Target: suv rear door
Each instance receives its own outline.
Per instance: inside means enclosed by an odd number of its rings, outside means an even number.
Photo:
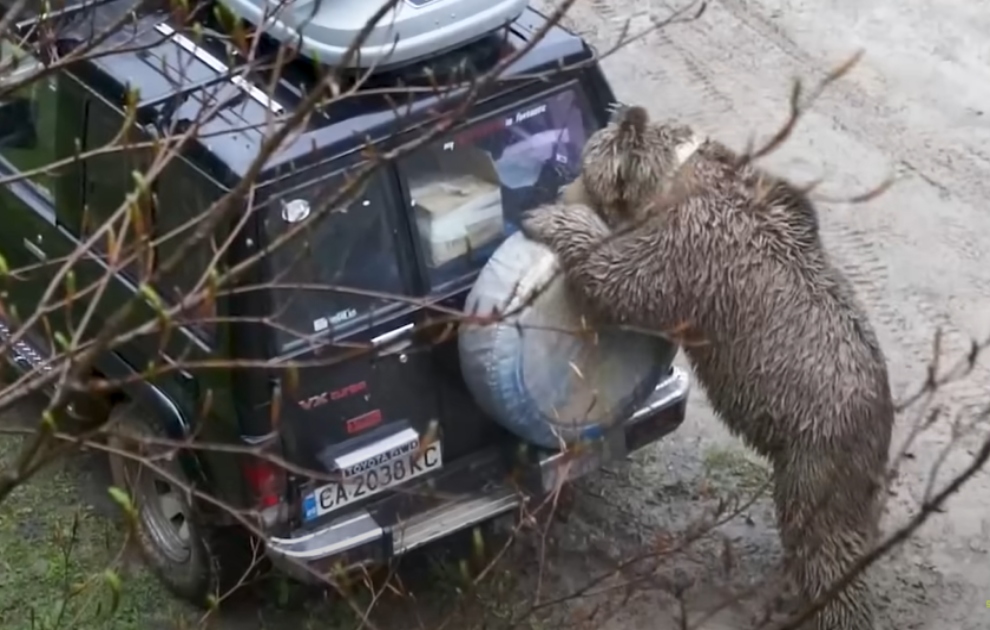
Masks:
[[[360,503],[409,478],[441,467],[443,455],[439,443],[415,461],[409,459],[427,435],[438,436],[438,412],[430,349],[405,338],[419,310],[403,297],[413,293],[415,279],[404,262],[408,244],[402,237],[403,217],[389,169],[379,169],[353,201],[321,215],[321,200],[329,200],[345,182],[346,171],[282,189],[268,201],[263,221],[268,244],[299,225],[303,232],[267,256],[269,294],[273,296],[271,323],[272,353],[299,367],[279,371],[272,397],[282,399],[276,420],[286,457],[301,467],[322,472],[341,471],[352,478],[350,484],[307,484],[303,518],[311,522]],[[322,492],[309,492],[320,485],[325,486]]]

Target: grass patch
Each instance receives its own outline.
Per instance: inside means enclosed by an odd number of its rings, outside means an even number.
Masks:
[[[755,492],[759,490],[769,481],[771,472],[769,466],[747,450],[742,448],[720,447],[711,447],[705,451],[703,463],[706,479],[718,488],[749,492]]]
[[[97,511],[79,487],[85,473],[73,460],[58,463],[12,493],[0,506],[0,626],[6,630],[93,629],[149,630],[174,627],[182,612],[179,604],[142,568],[126,567],[120,558],[124,537],[122,529]],[[21,439],[0,436],[0,471],[8,466],[19,451]]]
[[[198,628],[204,612],[190,608],[172,596],[131,554],[123,557],[124,530],[107,495],[107,482],[81,455],[56,464],[16,490],[0,506],[0,628],[7,630],[181,630]],[[503,626],[521,612],[532,592],[530,576],[520,569],[533,561],[510,551],[479,584],[471,584],[478,571],[494,557],[506,541],[488,531],[470,530],[403,557],[390,585],[354,583],[353,600],[363,610],[372,609],[370,617],[380,628],[432,628],[444,621],[456,630],[477,630]],[[339,596],[293,582],[276,573],[250,588],[252,596],[211,616],[205,625],[213,630],[347,630],[357,627],[362,619]],[[20,450],[20,439],[0,436],[0,472],[8,468]],[[541,630],[560,626],[530,617],[516,625],[521,630]]]

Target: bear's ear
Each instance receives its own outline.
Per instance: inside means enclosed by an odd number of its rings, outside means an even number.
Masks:
[[[629,107],[627,104],[617,101],[609,104],[606,108],[610,115],[608,124],[619,124],[625,116],[625,114]]]
[[[641,137],[645,132],[650,123],[649,115],[646,109],[640,106],[629,106],[624,108],[619,123],[619,131],[620,135],[631,135],[634,137]]]

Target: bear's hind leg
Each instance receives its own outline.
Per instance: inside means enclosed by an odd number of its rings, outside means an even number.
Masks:
[[[879,492],[872,482],[874,471],[857,466],[870,458],[858,458],[835,448],[831,453],[806,447],[796,449],[774,464],[774,499],[776,504],[782,545],[785,553],[785,568],[801,592],[801,599],[809,603],[832,588],[872,544],[878,513]],[[874,630],[874,603],[870,587],[862,572],[819,611],[808,627],[815,630]]]

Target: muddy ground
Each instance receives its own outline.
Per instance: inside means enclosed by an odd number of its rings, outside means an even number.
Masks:
[[[866,191],[891,174],[900,179],[887,194],[862,206],[820,201],[823,238],[865,302],[886,351],[896,393],[906,395],[923,380],[935,328],[943,329],[943,352],[953,358],[966,351],[971,337],[990,334],[990,110],[990,14],[976,4],[959,0],[874,1],[838,0],[714,0],[702,20],[651,35],[608,58],[604,66],[621,100],[648,105],[654,116],[676,116],[740,147],[754,133],[765,138],[786,116],[788,91],[793,77],[813,79],[863,46],[867,56],[849,76],[826,93],[802,121],[793,139],[767,163],[800,180],[824,179],[819,192],[834,197]],[[610,565],[614,558],[688,522],[722,493],[755,486],[766,473],[715,421],[699,395],[693,396],[689,420],[674,437],[578,487],[568,522],[554,526],[545,591],[560,594]],[[873,574],[886,603],[879,628],[909,630],[949,626],[964,630],[990,627],[990,510],[986,509],[990,480],[983,471],[905,546],[881,563]],[[45,590],[60,587],[66,572],[53,548],[53,517],[69,523],[73,509],[90,502],[66,489],[89,475],[72,468],[56,473],[52,488],[25,489],[25,500],[0,512],[0,618],[20,628],[25,601],[52,606]],[[895,485],[886,526],[891,531],[917,509],[935,465],[941,460],[940,481],[966,465],[986,428],[954,437],[950,421],[990,399],[988,368],[983,364],[939,397],[948,412],[917,439]],[[779,552],[768,503],[763,499],[721,530],[730,538],[734,569],[726,575],[723,543],[706,542],[692,560],[680,560],[672,581],[694,584],[691,607],[715,605],[725,585],[744,585],[770,572]],[[650,16],[663,17],[678,3],[598,0],[579,2],[568,22],[603,50],[615,41],[628,17],[638,29],[648,27]],[[218,628],[333,627],[347,616],[332,606],[312,600],[244,609],[220,621]],[[652,581],[593,626],[616,630],[676,628],[669,579]],[[138,571],[130,582],[120,627],[168,627],[175,613],[191,619]],[[517,566],[501,577],[485,609],[495,617],[511,612],[511,599],[532,588],[533,575]],[[417,579],[424,617],[447,604],[452,581],[431,569]],[[95,512],[85,511],[86,555],[96,557],[107,526]],[[702,628],[745,628],[748,614],[737,606]],[[385,626],[410,627],[409,609],[384,615]],[[898,447],[914,423],[905,413],[897,430]],[[557,611],[571,616],[582,607],[570,604]],[[531,626],[562,627],[560,618]],[[625,593],[610,594],[613,604]]]

